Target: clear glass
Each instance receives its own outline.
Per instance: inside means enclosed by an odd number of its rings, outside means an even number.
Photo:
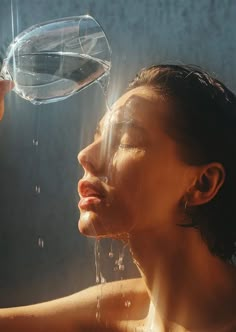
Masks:
[[[70,17],[46,22],[32,26],[18,35],[10,45],[7,52],[7,56],[4,60],[0,78],[13,80],[15,84],[14,91],[23,98],[30,101],[34,104],[44,104],[57,101],[62,100],[71,96],[95,81],[105,77],[109,77],[111,65],[111,50],[106,36],[103,30],[97,21],[89,15],[84,16]]]

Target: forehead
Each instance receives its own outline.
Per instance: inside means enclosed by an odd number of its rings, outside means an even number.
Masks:
[[[127,92],[118,99],[113,105],[110,111],[107,112],[101,121],[101,125],[111,121],[117,122],[124,121],[134,121],[143,126],[153,126],[158,120],[157,112],[158,114],[165,112],[166,107],[164,102],[163,97],[159,96],[155,91],[148,87],[138,87]]]
[[[144,102],[148,102],[157,100],[157,95],[154,91],[154,90],[150,88],[145,86],[141,86],[133,89],[127,92],[123,95],[114,103],[112,108],[115,109],[125,106],[126,103],[133,99],[137,98],[143,101]]]

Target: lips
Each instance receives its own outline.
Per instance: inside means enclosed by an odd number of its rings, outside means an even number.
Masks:
[[[86,209],[89,207],[99,204],[105,197],[105,193],[104,189],[99,182],[92,182],[85,180],[80,180],[78,186],[78,192],[81,198],[80,202],[79,203],[79,208],[82,209]]]

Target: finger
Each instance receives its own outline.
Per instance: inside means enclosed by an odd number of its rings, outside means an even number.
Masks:
[[[2,98],[0,98],[0,121],[1,121],[4,114],[4,99]]]
[[[4,114],[4,98],[5,94],[11,90],[14,86],[14,83],[11,81],[3,80],[1,81],[0,82],[0,120],[1,120]]]
[[[8,92],[14,87],[14,82],[9,80],[0,80],[0,95],[1,97],[5,95]]]

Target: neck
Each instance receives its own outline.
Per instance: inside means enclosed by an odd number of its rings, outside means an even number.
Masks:
[[[213,331],[215,327],[224,326],[226,322],[231,322],[235,316],[236,296],[236,289],[235,285],[236,275],[235,268],[225,263],[219,259],[211,255],[196,230],[184,229],[177,229],[175,234],[169,231],[164,235],[160,236],[151,232],[130,235],[130,246],[133,257],[145,281],[151,300],[155,307],[156,313],[164,327],[166,322],[173,322],[190,330]]]

